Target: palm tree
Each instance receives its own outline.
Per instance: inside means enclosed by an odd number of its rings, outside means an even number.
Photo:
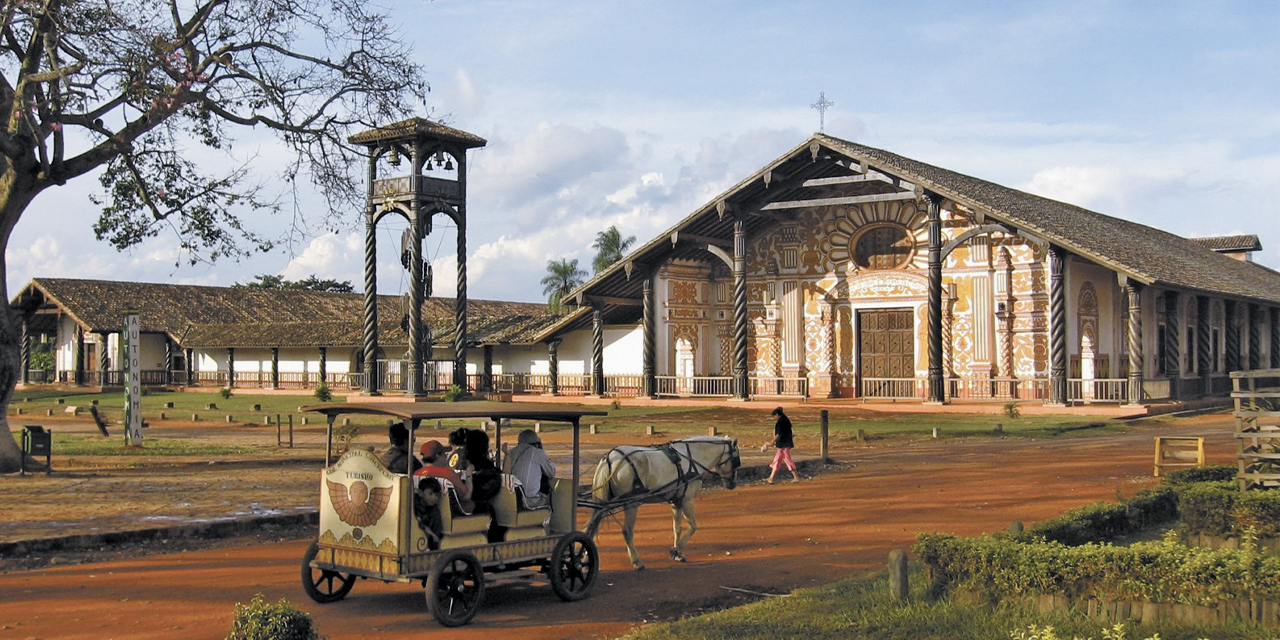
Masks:
[[[636,240],[635,236],[630,236],[625,239],[622,238],[620,233],[616,226],[611,226],[606,230],[598,233],[595,241],[592,245],[598,252],[593,262],[593,273],[599,273],[620,260],[626,251]]]
[[[562,308],[562,300],[570,291],[581,285],[588,274],[584,271],[578,268],[578,260],[559,259],[549,261],[547,265],[547,274],[541,281],[544,287],[543,293],[549,295],[548,302],[553,312],[560,313]]]

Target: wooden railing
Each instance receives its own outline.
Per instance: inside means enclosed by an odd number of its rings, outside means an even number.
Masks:
[[[1106,403],[1110,402],[1123,403],[1128,402],[1128,380],[1123,378],[1107,379],[1078,379],[1072,378],[1068,379],[1067,400],[1073,403]]]
[[[733,389],[733,378],[724,376],[708,377],[656,376],[656,396],[663,397],[731,397]]]
[[[1232,397],[1236,422],[1235,435],[1237,443],[1237,480],[1242,490],[1259,489],[1271,489],[1280,487],[1280,369],[1237,371],[1229,373],[1233,383]]]

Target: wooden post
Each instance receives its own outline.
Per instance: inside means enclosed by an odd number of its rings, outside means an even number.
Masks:
[[[890,551],[888,565],[890,599],[896,602],[906,602],[909,590],[907,567],[907,558],[905,552],[899,548]]]
[[[829,414],[828,410],[824,409],[820,413],[821,449],[821,458],[824,464],[829,460]]]
[[[290,413],[289,418],[289,448],[294,448],[293,418],[293,417]]]

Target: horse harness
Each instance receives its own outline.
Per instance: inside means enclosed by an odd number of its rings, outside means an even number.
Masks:
[[[622,452],[622,459],[630,466],[633,475],[632,488],[625,496],[637,494],[646,490],[640,479],[640,472],[631,458],[633,454],[646,450],[660,451],[670,459],[677,471],[677,477],[663,486],[647,490],[651,493],[661,493],[675,486],[676,488],[670,500],[671,504],[675,505],[682,501],[690,482],[714,471],[712,468],[702,464],[693,458],[689,441],[680,440],[648,447],[638,448],[630,452]],[[681,460],[688,460],[688,468],[681,473]],[[727,442],[723,444],[731,456],[732,444]],[[682,454],[675,445],[685,444],[685,450]],[[736,469],[740,465],[739,461],[730,459]]]

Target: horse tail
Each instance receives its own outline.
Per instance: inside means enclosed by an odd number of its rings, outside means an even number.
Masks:
[[[604,502],[608,501],[611,497],[611,490],[610,483],[612,472],[612,466],[610,460],[612,450],[598,462],[593,476],[592,493],[595,499]]]

